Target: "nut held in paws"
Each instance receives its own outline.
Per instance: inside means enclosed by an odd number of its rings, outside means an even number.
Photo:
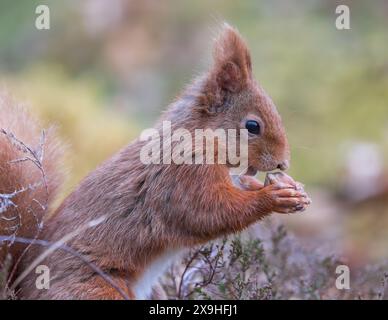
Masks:
[[[291,177],[283,172],[274,172],[270,173],[267,173],[265,178],[264,185],[265,186],[267,186],[271,184],[280,183],[285,183],[294,186],[296,190],[300,191],[306,194],[306,200],[304,204],[302,204],[298,207],[298,211],[304,211],[311,202],[311,200],[308,196],[304,189],[304,185],[298,182],[297,182]]]

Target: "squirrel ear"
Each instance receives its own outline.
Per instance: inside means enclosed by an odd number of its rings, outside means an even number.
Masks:
[[[214,60],[213,74],[218,85],[223,89],[232,92],[239,92],[245,85],[252,73],[251,60],[248,48],[245,42],[236,29],[225,23],[221,34],[215,42],[213,54]]]

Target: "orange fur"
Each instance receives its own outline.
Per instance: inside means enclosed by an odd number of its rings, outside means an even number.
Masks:
[[[136,140],[130,144],[87,176],[47,222],[42,235],[43,239],[55,241],[91,220],[107,214],[106,221],[75,236],[68,244],[111,276],[131,297],[136,298],[135,286],[153,263],[166,254],[204,243],[221,236],[241,231],[273,211],[290,213],[303,197],[288,186],[272,185],[265,187],[253,184],[244,190],[236,187],[229,176],[229,166],[217,164],[211,165],[145,165],[140,161],[139,154],[144,142]],[[201,77],[195,80],[168,109],[160,120],[170,120],[175,128],[185,128],[192,132],[199,128],[209,128],[240,129],[242,120],[248,115],[253,114],[261,119],[264,130],[261,136],[249,140],[249,165],[252,170],[266,171],[275,169],[289,160],[289,151],[284,129],[273,102],[253,78],[250,55],[245,43],[235,29],[226,25],[215,45],[213,67]],[[90,268],[77,259],[61,251],[56,251],[43,262],[50,267],[52,280],[50,290],[37,290],[34,286],[35,279],[33,274],[21,284],[21,297],[32,299],[40,298],[51,299],[112,299],[121,297],[100,279]],[[23,264],[28,264],[40,251],[30,250]],[[16,176],[9,180],[13,188]],[[154,127],[161,131],[161,121]]]
[[[2,216],[8,219],[0,219],[0,234],[7,236],[14,233],[12,229],[15,225],[20,226],[15,235],[30,238],[34,238],[38,233],[37,220],[41,221],[45,212],[51,209],[43,210],[42,205],[51,204],[63,180],[61,157],[63,153],[63,147],[56,136],[54,128],[50,128],[45,135],[43,168],[47,178],[47,193],[40,170],[30,161],[13,163],[14,160],[25,158],[27,155],[20,150],[13,143],[5,134],[0,133],[0,194],[9,194],[31,185],[35,187],[31,190],[27,190],[16,195],[12,200],[16,206],[10,206]],[[24,107],[16,104],[9,95],[3,92],[0,96],[0,129],[4,129],[31,148],[37,148],[40,142],[41,128],[38,122],[28,114]],[[9,252],[15,262],[26,245],[17,244],[10,246],[6,243],[0,246],[0,263],[4,258]]]

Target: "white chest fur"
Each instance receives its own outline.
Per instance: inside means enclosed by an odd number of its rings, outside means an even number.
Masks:
[[[184,251],[182,250],[177,250],[173,251],[169,251],[165,253],[159,257],[151,264],[147,268],[138,280],[135,285],[134,290],[135,298],[139,300],[149,299],[152,292],[152,288],[158,280],[164,273],[171,264],[179,258]]]

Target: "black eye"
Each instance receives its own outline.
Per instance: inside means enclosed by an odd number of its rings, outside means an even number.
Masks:
[[[251,120],[247,120],[245,124],[245,128],[247,129],[249,133],[258,135],[259,133],[260,135],[260,125],[257,121]]]

